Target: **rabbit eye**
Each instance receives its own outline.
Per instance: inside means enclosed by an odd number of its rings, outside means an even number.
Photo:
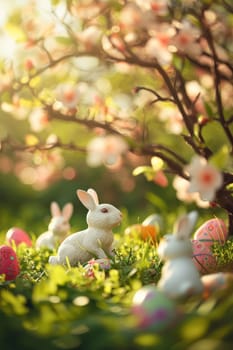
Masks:
[[[101,209],[101,212],[104,213],[108,213],[108,209],[104,207],[104,208]]]

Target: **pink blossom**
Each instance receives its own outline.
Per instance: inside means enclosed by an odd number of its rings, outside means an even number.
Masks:
[[[187,170],[190,176],[190,185],[188,191],[191,192],[199,192],[200,196],[202,200],[213,201],[215,197],[216,192],[221,186],[223,182],[223,177],[220,171],[213,166],[207,162],[205,158],[197,156],[194,156],[190,164],[187,168]]]
[[[162,170],[158,170],[160,171],[157,171],[154,177],[153,181],[158,185],[162,187],[167,187],[168,185],[168,180],[166,176]]]
[[[171,36],[173,35],[173,30],[170,26],[166,25],[161,25],[159,26],[157,25],[153,28],[151,28],[150,33],[151,37],[147,42],[145,46],[145,54],[152,58],[156,58],[161,65],[167,65],[171,63],[172,59],[172,53],[171,53],[169,48]]]
[[[123,8],[120,14],[120,27],[125,30],[132,31],[137,30],[143,26],[144,22],[143,18],[143,14],[141,10],[137,5],[133,3],[129,3]]]
[[[165,37],[156,37],[158,38],[152,37],[154,38],[150,38],[146,44],[145,48],[145,52],[148,56],[152,58],[156,58],[161,65],[166,65],[170,63],[172,59],[172,55],[168,50],[167,46],[165,43]]]
[[[168,11],[168,0],[136,0],[137,5],[142,9],[145,11],[149,11],[152,10],[155,14],[159,16],[162,15],[166,15]]]
[[[88,165],[92,167],[96,167],[104,164],[107,166],[111,166],[117,163],[121,160],[122,154],[126,152],[128,148],[128,146],[124,140],[124,139],[119,136],[111,135],[106,136],[100,136],[93,139],[89,143],[87,148],[88,152],[87,161]]]
[[[169,132],[173,134],[181,134],[181,133],[183,130],[184,125],[182,116],[181,115],[177,108],[174,108],[174,106],[168,105],[163,105],[158,115],[158,118],[165,123],[165,127],[167,130]]]
[[[29,116],[29,121],[32,131],[37,132],[39,132],[46,128],[49,122],[47,112],[40,108],[35,108]]]
[[[176,195],[179,200],[184,202],[189,203],[195,202],[198,207],[203,208],[208,208],[210,205],[208,201],[204,201],[200,198],[200,194],[197,192],[191,192],[193,193],[188,192],[189,186],[190,185],[189,181],[179,176],[175,176],[173,182],[173,186],[176,191]]]
[[[102,35],[102,31],[96,26],[92,25],[94,26],[90,26],[85,29],[80,33],[77,34],[77,38],[82,42],[87,50],[91,50],[92,49],[98,45]]]
[[[57,89],[56,94],[57,100],[61,102],[63,105],[69,109],[72,109],[77,107],[77,104],[79,100],[79,92],[77,86],[74,86],[70,84],[61,84]]]
[[[172,45],[174,45],[178,51],[179,51],[192,56],[199,56],[201,53],[201,48],[198,42],[197,41],[199,33],[198,33],[196,28],[194,28],[187,22],[181,24],[181,28],[179,29],[177,34],[175,35],[171,41]]]

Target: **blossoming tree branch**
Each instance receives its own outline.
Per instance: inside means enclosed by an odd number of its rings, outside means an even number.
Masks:
[[[173,185],[177,192],[177,197],[184,202],[193,201],[200,207],[218,205],[229,214],[229,232],[233,233],[233,180],[232,165],[233,129],[232,98],[233,90],[232,37],[233,7],[231,1],[159,0],[112,1],[104,0],[51,0],[50,4],[36,4],[27,0],[23,9],[15,7],[3,23],[3,41],[7,45],[1,63],[1,112],[2,118],[0,168],[15,172],[23,182],[42,188],[58,177],[53,175],[66,170],[67,177],[72,177],[72,168],[66,166],[62,150],[67,150],[85,153],[88,166],[95,167],[102,164],[110,168],[114,167],[119,171],[131,161],[134,166],[133,175],[144,174],[149,181],[154,180],[158,185],[166,186],[168,173],[173,177]]]

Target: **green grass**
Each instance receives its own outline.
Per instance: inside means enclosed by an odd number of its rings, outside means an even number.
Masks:
[[[72,267],[52,266],[47,263],[49,255],[53,252],[45,249],[38,251],[33,247],[29,248],[22,245],[17,248],[17,253],[21,267],[21,272],[15,281],[9,282],[0,281],[0,344],[5,349],[41,349],[44,345],[46,350],[71,349],[94,349],[98,350],[107,349],[119,350],[130,349],[159,349],[163,350],[202,349],[206,345],[208,349],[227,349],[233,343],[233,296],[231,287],[224,291],[216,293],[206,300],[198,298],[193,298],[177,305],[181,311],[182,317],[177,318],[177,322],[171,327],[160,332],[139,329],[136,324],[131,309],[132,299],[136,291],[145,285],[156,284],[160,277],[161,263],[157,255],[156,246],[150,242],[145,242],[136,237],[132,237],[116,234],[116,254],[112,262],[110,270],[105,271],[100,269],[98,265],[94,265],[94,272],[92,276],[87,276],[87,270],[82,266]],[[232,241],[226,246],[229,251],[228,257],[224,252],[224,262],[229,263],[228,259],[232,259]],[[223,255],[223,248],[217,247],[219,257]]]

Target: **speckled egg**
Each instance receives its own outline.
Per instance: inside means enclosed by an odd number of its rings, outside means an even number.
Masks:
[[[5,280],[13,280],[17,277],[20,272],[20,268],[17,256],[15,252],[12,247],[4,245],[0,246],[0,274],[4,274],[5,276]]]
[[[196,267],[201,274],[205,274],[209,273],[216,272],[217,267],[217,263],[216,259],[213,255],[211,248],[212,244],[213,246],[213,241],[211,240],[207,241],[197,240],[192,240],[193,252],[193,261]]]
[[[228,234],[227,228],[225,223],[222,219],[216,218],[207,221],[200,226],[197,230],[194,235],[194,239],[203,240],[215,240],[223,242],[225,242],[227,238]]]
[[[167,328],[173,324],[178,314],[176,305],[173,300],[170,299],[166,296],[154,286],[145,286],[136,292],[133,298],[132,307],[132,315],[135,317],[136,325],[139,329],[144,330],[161,331]]]
[[[29,236],[25,231],[20,228],[16,227],[13,227],[9,229],[6,234],[6,241],[10,244],[14,244],[17,246],[22,243],[26,244],[28,246],[32,246],[32,242]]]

